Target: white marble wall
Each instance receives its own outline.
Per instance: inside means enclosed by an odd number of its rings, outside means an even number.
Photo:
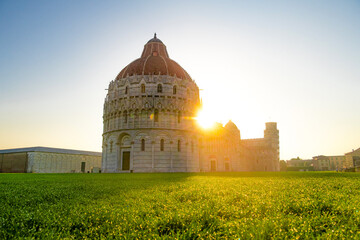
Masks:
[[[101,167],[101,156],[97,156],[74,154],[55,153],[37,152],[28,152],[28,172],[33,173],[69,173],[73,172],[80,173],[81,171],[81,163],[85,161],[85,172],[89,171],[90,172],[93,167]]]
[[[190,172],[199,171],[199,162],[198,141],[197,137],[189,133],[178,130],[168,130],[146,129],[140,130],[126,130],[113,133],[109,135],[103,148],[103,158],[102,167],[104,172],[122,172],[121,153],[122,150],[131,151],[131,159],[130,170],[137,172]],[[141,144],[143,138],[145,141],[145,150],[141,151]],[[161,139],[164,139],[164,148],[161,152]],[[130,141],[124,144],[123,139],[125,136]],[[180,151],[178,151],[178,140],[180,140]],[[192,142],[193,147],[190,146]],[[111,150],[111,144],[113,145]]]
[[[130,162],[130,170],[137,172],[172,172],[199,171],[199,161],[197,143],[197,132],[194,117],[200,105],[199,90],[194,81],[181,79],[169,76],[131,76],[110,83],[108,95],[105,99],[103,121],[104,125],[103,144],[103,153],[102,168],[104,172],[122,172],[122,151],[131,151]],[[145,139],[145,151],[141,150],[141,139]],[[160,150],[160,140],[164,138],[164,151]],[[176,147],[179,139],[181,143],[181,151]],[[158,92],[159,83],[162,87],[162,92]],[[158,121],[154,120],[156,112],[158,113]],[[145,92],[141,91],[141,86],[145,86]],[[191,147],[192,140],[194,145],[192,152]],[[177,89],[174,94],[174,85]]]

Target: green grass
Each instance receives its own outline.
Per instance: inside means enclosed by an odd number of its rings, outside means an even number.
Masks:
[[[293,173],[206,173],[188,174],[184,173],[148,174],[0,174],[0,239],[27,238],[72,238],[159,239],[196,239],[280,239],[360,239],[360,174],[354,173],[295,172]]]

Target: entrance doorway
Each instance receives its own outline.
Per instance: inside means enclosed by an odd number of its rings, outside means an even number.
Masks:
[[[225,171],[230,171],[230,166],[229,162],[225,162]]]
[[[130,151],[123,151],[122,154],[122,170],[130,170]]]
[[[86,162],[81,162],[81,172],[84,173],[85,173],[85,170]]]
[[[216,161],[215,160],[211,160],[211,171],[216,171]]]

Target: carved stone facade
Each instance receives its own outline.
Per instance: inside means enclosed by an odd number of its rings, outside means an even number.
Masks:
[[[219,126],[211,131],[205,131],[199,128],[194,118],[201,105],[199,95],[199,88],[186,71],[178,64],[170,59],[165,46],[155,35],[144,47],[141,57],[131,63],[122,70],[114,80],[110,82],[104,105],[103,124],[103,142],[102,165],[103,172],[186,172],[209,171],[240,171],[253,170],[246,168],[246,159],[242,159],[242,147],[239,130],[232,122],[227,124],[224,128]],[[277,142],[271,138],[267,138],[269,146]],[[275,167],[264,170],[276,170]]]

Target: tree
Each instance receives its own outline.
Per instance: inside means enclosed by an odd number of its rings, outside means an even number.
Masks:
[[[284,160],[280,160],[280,171],[287,171],[287,165],[285,161]]]

